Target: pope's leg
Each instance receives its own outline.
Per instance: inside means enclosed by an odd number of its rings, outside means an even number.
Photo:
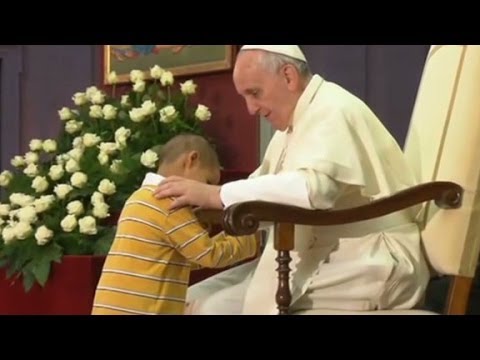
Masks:
[[[258,259],[246,264],[230,269],[198,283],[190,287],[187,293],[186,309],[185,314],[223,314],[240,313],[243,306],[244,293],[250,281],[253,272],[257,265]]]

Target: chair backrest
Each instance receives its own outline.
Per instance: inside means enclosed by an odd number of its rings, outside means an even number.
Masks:
[[[418,92],[404,151],[420,182],[441,181],[452,181],[462,186],[465,191],[462,208],[454,210],[440,210],[432,203],[426,204],[421,214],[422,232],[427,258],[434,269],[440,274],[469,277],[473,278],[478,261],[480,248],[480,213],[479,209],[480,153],[480,46],[472,45],[433,45],[428,55]]]

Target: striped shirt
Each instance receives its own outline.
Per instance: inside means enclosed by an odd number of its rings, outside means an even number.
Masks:
[[[157,199],[152,196],[155,186],[144,185],[128,199],[119,218],[117,230],[112,246],[107,256],[95,294],[92,315],[114,315],[131,314],[144,315],[167,314],[184,314],[185,298],[192,266],[197,265],[210,268],[229,266],[256,255],[256,243],[255,236],[239,237],[231,237],[221,233],[212,238],[200,224],[189,207],[168,211],[171,199]]]

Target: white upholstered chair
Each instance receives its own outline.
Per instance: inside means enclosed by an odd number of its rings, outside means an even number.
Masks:
[[[478,261],[480,248],[479,184],[480,178],[480,46],[468,45],[436,45],[431,47],[425,66],[418,92],[405,147],[405,152],[419,180],[421,185],[390,197],[356,209],[328,212],[303,210],[275,204],[261,202],[237,204],[228,209],[221,215],[224,226],[230,233],[239,234],[253,232],[261,221],[272,221],[276,223],[276,248],[279,252],[279,284],[277,298],[280,313],[286,314],[290,305],[289,274],[289,253],[293,248],[294,224],[321,225],[347,223],[383,215],[422,202],[423,208],[419,221],[422,225],[422,235],[425,252],[433,273],[437,276],[448,276],[452,279],[445,310],[445,314],[465,314],[471,287]],[[413,310],[364,312],[360,314],[431,314],[429,311]],[[316,311],[305,314],[355,314],[335,311]]]

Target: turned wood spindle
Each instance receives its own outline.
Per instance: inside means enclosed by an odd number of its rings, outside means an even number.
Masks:
[[[289,252],[294,249],[294,224],[280,223],[275,225],[275,237],[274,246],[278,253],[276,260],[278,263],[278,268],[276,269],[278,273],[278,286],[276,295],[276,299],[279,315],[288,315],[292,297],[289,284],[290,268],[289,266],[291,259]]]

